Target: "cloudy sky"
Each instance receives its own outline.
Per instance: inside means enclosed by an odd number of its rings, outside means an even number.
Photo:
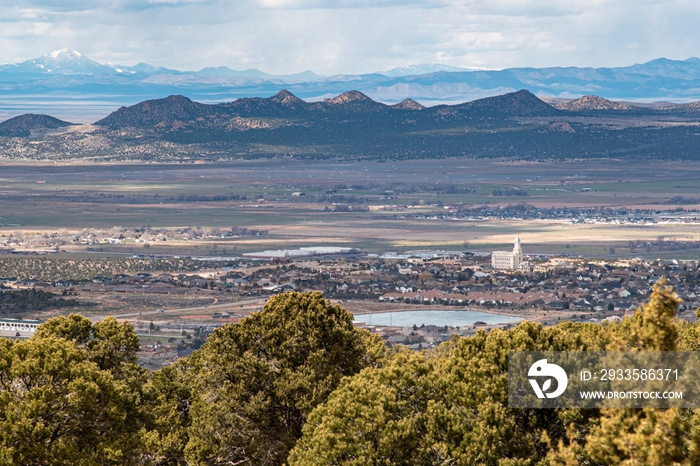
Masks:
[[[677,59],[700,56],[700,3],[695,0],[652,1],[648,0],[237,0],[4,0],[0,15],[0,63],[13,63],[35,58],[57,49],[73,48],[100,62],[132,65],[142,62],[184,70],[224,65],[234,69],[258,68],[271,73],[293,73],[309,69],[321,74],[363,73],[420,63],[442,63],[450,65],[494,69],[523,66],[623,66],[663,57]]]

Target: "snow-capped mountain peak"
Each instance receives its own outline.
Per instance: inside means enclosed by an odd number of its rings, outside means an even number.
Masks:
[[[41,57],[18,64],[19,67],[31,72],[50,73],[69,75],[78,74],[93,75],[107,73],[113,73],[112,69],[93,60],[81,53],[72,49],[66,48],[51,52]]]
[[[61,60],[84,57],[82,56],[84,55],[79,52],[69,48],[65,48],[57,51],[50,52],[47,56],[53,59],[61,59]]]

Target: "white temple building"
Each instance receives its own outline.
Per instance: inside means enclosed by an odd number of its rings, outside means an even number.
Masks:
[[[529,262],[524,260],[520,238],[517,236],[514,243],[513,252],[505,251],[492,251],[492,268],[496,270],[523,270],[529,268]]]

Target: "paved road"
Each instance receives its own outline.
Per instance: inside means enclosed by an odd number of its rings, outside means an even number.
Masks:
[[[266,297],[264,298],[258,298],[219,304],[215,304],[193,307],[166,309],[161,310],[163,311],[145,311],[121,314],[115,316],[119,321],[126,320],[133,317],[139,317],[139,318],[151,315],[163,315],[187,312],[218,311],[216,310],[234,310],[242,305],[257,304],[263,305],[269,299]],[[91,317],[91,321],[101,321],[112,314],[107,315],[98,315]]]
[[[16,336],[17,331],[1,330],[0,331],[0,337],[9,338],[15,338]],[[34,335],[34,332],[24,331],[20,331],[20,337],[16,337],[19,338],[29,338]]]

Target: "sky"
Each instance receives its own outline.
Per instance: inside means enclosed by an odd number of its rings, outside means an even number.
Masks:
[[[683,59],[700,55],[700,3],[695,0],[650,1],[646,0],[211,0],[4,0],[0,13],[0,64],[23,62],[62,48],[72,48],[101,63],[132,65],[142,62],[182,70],[197,70],[210,66],[227,66],[233,69],[257,68],[270,73],[287,74],[310,70],[323,75],[366,73],[421,63],[441,63],[454,66],[494,69],[517,67],[578,66],[625,66],[660,58]]]

